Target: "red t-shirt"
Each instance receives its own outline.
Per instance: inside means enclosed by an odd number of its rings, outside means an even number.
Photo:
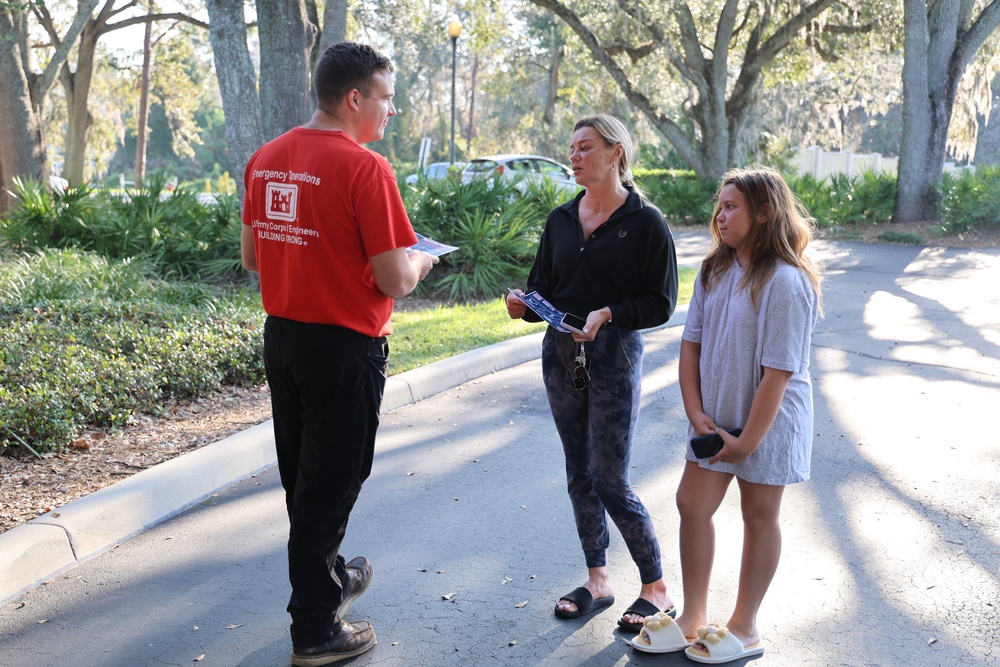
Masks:
[[[343,132],[295,128],[261,147],[250,160],[245,171],[246,195],[242,223],[252,227],[264,309],[269,314],[301,322],[339,325],[373,337],[390,334],[393,300],[377,288],[368,258],[393,249],[414,245],[417,241],[401,199],[394,173],[385,158],[357,144]]]

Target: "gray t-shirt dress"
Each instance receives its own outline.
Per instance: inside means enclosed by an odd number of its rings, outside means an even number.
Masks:
[[[807,277],[795,267],[779,261],[774,273],[761,292],[759,308],[754,308],[749,291],[738,287],[744,271],[734,259],[732,266],[706,294],[700,279],[696,280],[682,339],[701,345],[700,360],[701,391],[704,410],[720,427],[727,428],[744,427],[765,366],[793,373],[772,426],[756,451],[742,464],[718,463],[710,466],[707,459],[697,460],[688,444],[685,457],[704,468],[732,474],[741,479],[757,484],[784,485],[807,480],[810,475],[810,461],[813,436],[813,404],[809,368],[811,335],[818,318],[818,298]],[[697,435],[690,424],[688,439]]]

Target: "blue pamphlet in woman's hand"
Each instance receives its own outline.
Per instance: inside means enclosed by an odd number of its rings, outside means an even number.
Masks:
[[[535,292],[520,294],[508,289],[509,293],[522,302],[551,326],[561,333],[571,333],[561,324],[565,313],[557,309],[546,300]]]

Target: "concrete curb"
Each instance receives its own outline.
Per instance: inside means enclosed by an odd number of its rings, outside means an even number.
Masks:
[[[273,432],[269,421],[148,469],[56,509],[0,535],[0,602],[4,602],[76,565],[109,549],[146,529],[171,517],[234,482],[249,476],[274,464]]]
[[[476,349],[451,357],[387,378],[381,411],[384,414],[454,387],[473,379],[539,358],[543,332],[537,333]]]
[[[71,568],[110,549],[137,534],[187,509],[222,489],[275,464],[272,423],[268,420],[256,426],[146,470],[47,513],[0,535],[0,605]],[[382,405],[383,414],[452,388],[479,377],[537,359],[544,333],[540,332],[467,352],[388,378]],[[686,320],[687,308],[679,306],[666,327],[682,326]]]

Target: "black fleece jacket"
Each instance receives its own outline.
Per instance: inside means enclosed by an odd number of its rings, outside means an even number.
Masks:
[[[579,205],[583,192],[571,201],[552,210],[548,216],[528,279],[527,291],[536,291],[558,309],[585,318],[590,312],[608,306],[613,314],[610,325],[629,331],[657,326],[667,321],[675,309],[678,289],[676,254],[671,233],[661,212],[631,188],[629,194],[622,206],[584,242],[582,228],[579,222]],[[542,321],[530,308],[523,318],[528,321]]]

